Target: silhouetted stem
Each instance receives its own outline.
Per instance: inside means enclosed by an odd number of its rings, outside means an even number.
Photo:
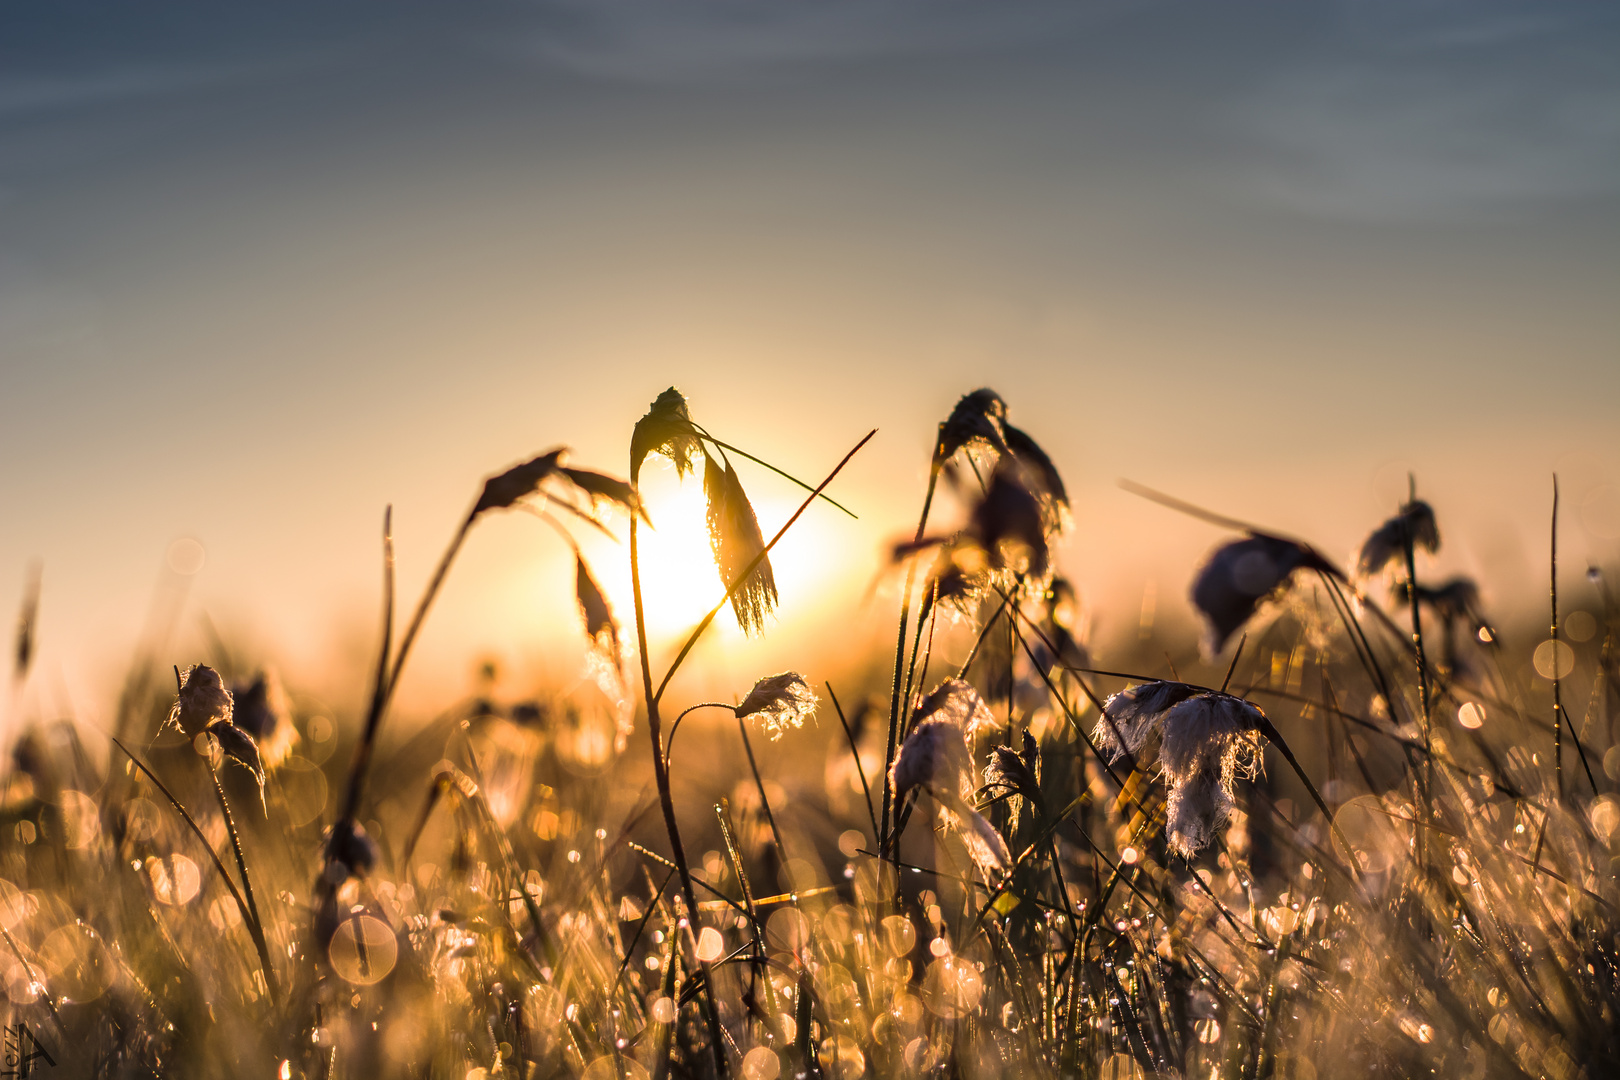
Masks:
[[[735,446],[717,439],[699,428],[704,438],[723,451],[734,453],[771,471],[807,491],[814,490],[809,484],[773,465]],[[858,516],[835,500],[821,493],[820,498],[857,521]]]
[[[632,516],[629,527],[629,543],[632,587],[639,652],[656,784],[672,855],[686,904],[688,924],[694,932],[698,909],[689,866],[679,832],[662,737],[657,695],[653,691],[645,625],[644,603],[639,574],[638,521]],[[724,1043],[708,965],[698,961],[704,976],[702,1000],[717,1075],[724,1078],[728,1073]],[[655,1064],[657,1076],[667,1075],[668,1056],[665,1050]],[[672,934],[672,951],[677,938]]]
[[[705,702],[691,706],[680,713],[672,724],[668,737],[664,744],[663,753],[667,766],[672,759],[673,742],[683,720],[694,711],[705,708],[719,708],[734,712],[734,707],[723,702]]]
[[[915,578],[915,560],[909,560],[903,592],[897,638],[884,764],[884,778],[881,820],[881,834],[877,839],[880,852],[887,849],[892,817],[894,812],[892,787],[888,779],[897,750],[902,709],[903,675],[906,669],[906,633],[909,619],[912,589]],[[940,452],[942,445],[937,437],[932,455],[928,483],[913,543],[921,542],[943,463]],[[891,855],[898,875],[899,844],[894,844]]]
[[[736,593],[747,581],[775,546],[849,461],[877,433],[875,428],[857,443],[799,507],[736,577],[723,598],[705,616],[691,633],[662,679],[652,698],[660,701],[671,680],[703,634]],[[636,534],[632,523],[632,542]],[[650,685],[650,671],[647,679]]]
[[[833,689],[828,681],[825,685],[849,744],[857,773],[862,785],[864,800],[870,822],[874,831],[874,842],[879,841],[878,824],[873,806],[869,784],[854,735]]]
[[[273,1004],[275,1000],[275,981],[268,950],[261,926],[209,841],[190,814],[162,781],[129,750],[117,737],[111,739],[138,770],[148,778],[167,799],[204,848],[235,902],[255,947]]]
[[[747,731],[747,722],[739,717],[739,728],[742,741],[761,804],[777,850],[779,862],[786,872],[787,855],[783,839],[773,814]],[[791,890],[792,885],[790,880],[789,885]]]
[[[357,813],[366,774],[374,749],[376,734],[391,693],[393,680],[389,674],[389,659],[392,648],[392,631],[395,600],[395,565],[391,531],[391,505],[385,512],[383,535],[384,559],[383,607],[381,640],[371,702],[368,711],[366,724],[352,760],[343,809],[339,822],[351,821]],[[435,577],[434,590],[442,579],[467,529],[465,523],[450,545]],[[412,627],[419,627],[431,593],[423,598]],[[397,664],[393,673],[397,677]]]
[[[1346,862],[1352,879],[1359,883],[1360,873],[1355,860],[1355,852],[1342,832],[1325,800],[1286,742],[1269,719],[1262,716],[1259,725],[1259,731],[1282,755],[1296,774],[1324,816],[1332,835],[1344,849]]]
[[[254,926],[258,928],[256,938],[263,938],[263,922],[257,907],[245,858],[238,831],[225,793],[216,771],[210,767],[210,775],[219,801],[236,862],[241,878],[244,898]],[[277,994],[272,975],[267,967],[266,971],[267,987],[272,1004],[276,1001]]]
[[[1557,650],[1559,629],[1557,582],[1557,534],[1559,491],[1556,473],[1553,478],[1553,494],[1551,518],[1550,565],[1550,600],[1551,612],[1550,639],[1553,644],[1552,667],[1555,782],[1555,798],[1562,802],[1564,792],[1562,774],[1562,743],[1563,711],[1561,705],[1561,681],[1559,677],[1559,658]]]

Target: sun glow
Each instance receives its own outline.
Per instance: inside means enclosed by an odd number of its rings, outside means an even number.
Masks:
[[[700,476],[677,480],[674,470],[653,458],[641,476],[642,495],[654,528],[641,527],[638,544],[643,600],[649,636],[659,641],[688,633],[723,597],[726,589],[714,564],[706,521],[706,501]],[[828,507],[811,507],[769,554],[779,595],[779,608],[767,622],[767,634],[772,625],[820,605],[828,580],[837,573],[836,561],[827,557],[833,538],[828,526]],[[800,504],[803,498],[777,477],[743,476],[767,542]],[[627,629],[633,623],[634,609],[627,560],[607,588]],[[710,632],[735,642],[743,636],[729,607],[718,616]]]

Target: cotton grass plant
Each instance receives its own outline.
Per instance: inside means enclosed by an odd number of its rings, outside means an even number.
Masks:
[[[812,672],[822,643],[801,641],[805,667],[762,677],[728,701],[682,701],[675,677],[719,617],[756,636],[777,633],[773,547],[805,512],[844,512],[827,491],[860,444],[813,486],[712,435],[671,387],[631,429],[628,479],[573,467],[557,449],[490,475],[396,636],[391,516],[383,529],[383,619],[362,713],[344,717],[222,650],[137,663],[111,741],[87,724],[32,722],[17,733],[0,797],[0,991],[68,1075],[331,1077],[1003,1077],[1605,1077],[1619,1072],[1620,610],[1600,570],[1535,630],[1485,618],[1490,582],[1428,579],[1443,507],[1410,497],[1370,530],[1350,576],[1310,544],[1137,487],[1160,502],[1234,533],[1185,574],[1204,641],[1175,629],[1086,643],[1076,590],[1054,569],[1073,508],[1057,466],[991,389],[967,393],[935,428],[917,528],[889,546],[901,600],[894,648],[836,690]],[[539,516],[571,552],[576,603],[555,616],[585,641],[589,676],[570,694],[521,694],[492,675],[469,698],[405,731],[400,675],[467,534],[490,514]],[[635,486],[650,456],[702,478],[720,587],[708,616],[667,655],[649,646],[640,557],[659,542]],[[575,540],[578,528],[625,538],[634,611],[617,612]],[[767,537],[744,486],[792,484],[809,493],[796,513]],[[29,678],[39,593],[30,589],[19,624],[14,684]],[[691,727],[687,717],[723,714],[738,728]],[[626,719],[649,740],[622,741]]]

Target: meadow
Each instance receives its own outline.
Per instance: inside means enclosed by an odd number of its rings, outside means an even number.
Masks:
[[[1557,509],[1552,510],[1545,617],[1505,626],[1481,606],[1481,583],[1423,575],[1446,525],[1417,479],[1345,567],[1309,544],[1145,488],[1137,493],[1229,530],[1202,565],[1186,567],[1203,639],[1172,629],[1090,651],[1077,592],[1055,569],[1072,508],[1058,467],[991,390],[969,392],[939,424],[914,531],[885,552],[894,598],[884,647],[845,685],[764,670],[726,702],[679,701],[672,679],[718,619],[773,633],[775,539],[763,533],[744,485],[786,485],[838,512],[838,475],[863,442],[821,476],[790,478],[768,463],[772,448],[730,446],[673,387],[634,426],[625,476],[550,451],[469,485],[469,509],[422,597],[396,596],[388,517],[379,548],[383,606],[364,710],[349,716],[316,711],[288,673],[220,642],[204,656],[143,655],[129,670],[111,734],[62,718],[31,718],[16,731],[0,792],[0,988],[8,1002],[7,1067],[34,1076],[785,1078],[827,1077],[1592,1078],[1620,1075],[1620,603],[1601,567],[1575,596],[1557,593]],[[397,687],[466,537],[493,514],[539,514],[573,549],[576,604],[554,614],[588,642],[587,678],[572,692],[508,695],[501,683],[411,725]],[[658,459],[706,493],[710,549],[727,592],[677,649],[649,648],[638,560],[659,540],[635,487],[643,466]],[[635,586],[629,608],[611,603],[577,539],[606,531],[618,538]],[[19,617],[15,680],[28,679],[36,622],[33,599]]]

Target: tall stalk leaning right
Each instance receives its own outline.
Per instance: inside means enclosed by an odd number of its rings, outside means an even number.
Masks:
[[[674,861],[691,923],[694,928],[698,909],[690,868],[681,840],[663,746],[659,708],[650,666],[643,595],[640,576],[638,522],[632,516],[629,528],[629,552],[638,652],[643,685],[656,786]],[[689,470],[701,446],[690,419],[684,398],[672,387],[657,398],[648,412],[635,426],[631,439],[629,476],[631,485],[638,485],[640,469],[647,455],[655,451],[667,455],[682,475]],[[727,1076],[725,1047],[712,986],[707,980],[701,998],[718,1076]],[[668,1062],[660,1060],[657,1073],[664,1075]]]

